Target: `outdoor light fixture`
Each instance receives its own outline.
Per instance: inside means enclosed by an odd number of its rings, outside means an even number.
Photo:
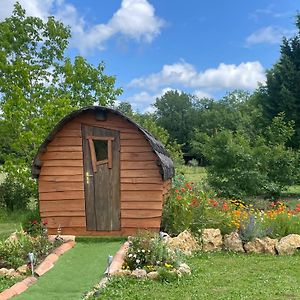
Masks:
[[[31,252],[28,253],[28,258],[31,269],[32,275],[34,275],[34,265],[35,257],[33,253]]]

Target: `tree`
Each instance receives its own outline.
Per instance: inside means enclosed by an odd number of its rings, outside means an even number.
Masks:
[[[206,141],[206,139],[225,129],[234,132],[243,132],[252,137],[254,137],[259,134],[264,125],[261,108],[257,104],[253,96],[246,92],[240,90],[236,90],[225,95],[224,97],[217,101],[212,99],[201,99],[196,102],[196,124],[192,133],[191,133],[189,142],[190,148],[190,153],[195,156],[199,160],[203,160],[203,154],[201,151],[203,145]]]
[[[190,134],[193,130],[194,124],[193,96],[187,94],[182,92],[172,90],[167,92],[161,97],[156,99],[154,106],[156,109],[155,116],[156,114],[158,125],[162,127],[167,130],[170,136],[171,141],[176,141],[180,144],[183,144],[183,148],[184,152],[188,152],[189,148],[187,143],[189,139]]]
[[[298,14],[296,18],[296,24],[298,31],[297,35],[290,39],[284,38],[281,47],[281,55],[278,61],[267,73],[267,78],[266,85],[259,88],[259,101],[263,108],[264,115],[270,122],[278,113],[283,112],[285,113],[286,120],[291,120],[295,121],[295,135],[290,143],[294,147],[299,147],[300,143],[300,14]]]
[[[35,17],[28,17],[18,2],[14,8],[12,16],[0,23],[0,104],[1,114],[2,130],[14,137],[10,147],[10,152],[5,158],[4,170],[25,184],[35,186],[29,179],[30,165],[38,147],[49,131],[65,114],[80,107],[97,103],[101,105],[113,104],[115,99],[122,91],[114,87],[115,77],[104,75],[104,64],[100,63],[96,68],[90,64],[82,56],[77,56],[73,62],[64,55],[71,34],[70,29],[52,17],[45,21]]]
[[[163,144],[170,155],[174,162],[179,164],[183,162],[183,154],[181,149],[181,145],[179,145],[176,141],[172,141],[167,130],[158,125],[153,114],[147,113],[143,114],[139,113],[133,111],[131,104],[128,102],[121,102],[116,108],[141,126],[147,130],[157,139]]]

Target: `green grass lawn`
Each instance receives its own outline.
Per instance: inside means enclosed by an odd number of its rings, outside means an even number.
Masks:
[[[178,166],[176,169],[176,174],[180,174],[180,173],[184,174],[185,177],[187,181],[190,181],[196,183],[202,182],[206,179],[207,175],[206,169],[203,167],[198,167],[182,165],[183,166]]]
[[[19,296],[14,298],[20,300],[33,300],[31,299],[46,300],[60,299],[64,300],[71,299],[73,300],[82,298],[83,294],[91,289],[101,278],[106,268],[108,255],[114,255],[121,245],[121,241],[106,242],[90,242],[88,243],[78,242],[75,247],[61,256],[53,268],[39,279],[37,283],[33,285],[25,292]]]
[[[146,300],[161,300],[165,299],[172,300],[196,300],[200,299],[209,300],[228,300],[247,299],[251,300],[256,299],[262,300],[267,299],[273,300],[280,299],[300,299],[300,274],[299,270],[300,260],[300,254],[292,256],[250,255],[236,254],[221,252],[223,253],[201,254],[187,260],[192,269],[192,275],[171,283],[163,283],[155,281],[146,280],[124,279],[112,280],[101,295],[99,299],[120,299],[124,300],[128,299],[133,300],[141,299]]]

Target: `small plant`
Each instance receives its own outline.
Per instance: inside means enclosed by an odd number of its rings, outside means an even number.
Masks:
[[[149,232],[143,232],[138,235],[130,240],[130,245],[127,253],[125,257],[124,262],[123,269],[133,270],[137,268],[144,269],[148,272],[157,270],[159,268],[169,266],[176,266],[179,264],[178,259],[178,255],[169,249],[166,243],[162,240],[158,234],[153,234]]]

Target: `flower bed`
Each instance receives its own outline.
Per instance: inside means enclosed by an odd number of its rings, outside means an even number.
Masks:
[[[163,281],[171,281],[185,274],[190,274],[190,269],[183,261],[183,257],[179,251],[175,251],[170,248],[166,240],[161,237],[160,235],[145,231],[134,237],[130,237],[127,250],[124,256],[124,261],[121,269],[116,271],[111,275],[118,276],[132,276],[138,278],[144,278],[157,279]]]
[[[280,201],[274,202],[267,202],[266,208],[262,210],[255,207],[254,204],[247,204],[240,200],[235,200],[221,199],[207,192],[205,192],[196,185],[190,182],[186,182],[183,176],[177,176],[174,180],[172,189],[169,196],[164,205],[162,226],[164,230],[172,235],[176,235],[185,230],[191,230],[196,236],[203,228],[219,228],[223,234],[228,234],[236,230],[244,242],[268,236],[272,238],[279,238],[293,233],[300,234],[300,203],[293,208],[287,207],[285,203]]]

